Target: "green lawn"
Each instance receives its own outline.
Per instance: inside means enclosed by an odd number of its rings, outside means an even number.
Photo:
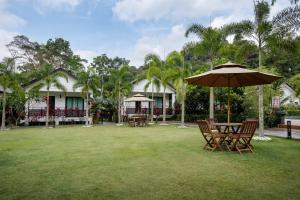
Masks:
[[[204,141],[197,128],[179,129],[173,126],[160,126],[141,128],[134,128],[110,126],[101,126],[92,128],[70,127],[50,129],[40,128],[29,128],[0,132],[0,199],[144,199],[249,199],[300,199],[300,141],[290,141],[286,139],[273,138],[272,142],[253,142],[255,149],[255,154],[246,154],[242,156],[233,152],[210,152],[203,149]]]

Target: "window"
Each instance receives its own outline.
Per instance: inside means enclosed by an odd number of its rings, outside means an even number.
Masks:
[[[163,106],[163,98],[161,97],[154,97],[155,103],[154,101],[154,106],[158,108],[162,108]]]
[[[66,97],[66,109],[75,109],[84,110],[84,102],[82,98],[80,97]]]

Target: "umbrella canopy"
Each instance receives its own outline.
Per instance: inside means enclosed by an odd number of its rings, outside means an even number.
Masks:
[[[229,62],[225,64],[217,66],[213,70],[197,75],[186,78],[186,79],[189,84],[206,86],[213,87],[236,87],[249,86],[258,85],[269,84],[281,78],[280,76],[277,76],[252,70],[246,69],[245,66]]]
[[[123,101],[127,102],[151,102],[155,101],[151,99],[144,96],[145,95],[139,94],[137,94],[132,97],[128,98]]]
[[[281,78],[280,76],[277,76],[252,70],[246,69],[246,67],[242,65],[229,62],[224,64],[217,66],[213,70],[197,75],[186,78],[186,80],[189,84],[213,87],[238,87],[247,86],[260,85],[269,84]],[[228,124],[230,121],[230,91],[228,91]]]

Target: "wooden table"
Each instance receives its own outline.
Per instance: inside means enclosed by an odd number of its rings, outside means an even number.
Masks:
[[[215,123],[213,124],[217,127],[220,127],[221,130],[221,127],[225,127],[224,132],[226,133],[230,133],[230,128],[232,131],[232,133],[237,133],[239,130],[242,124],[243,123]]]
[[[133,119],[134,123],[134,126],[145,126],[146,124],[146,117],[144,116],[133,116],[128,120]]]

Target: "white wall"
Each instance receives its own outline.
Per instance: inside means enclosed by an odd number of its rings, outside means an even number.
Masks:
[[[285,83],[281,85],[280,88],[282,92],[281,101],[282,101],[287,98],[289,99],[287,100],[281,104],[284,104],[282,105],[291,104],[289,103],[300,105],[300,98],[296,97],[295,95],[295,91],[290,87],[286,84]]]
[[[148,80],[144,79],[146,80],[142,80],[138,82],[134,83],[133,87],[132,92],[139,93],[143,93],[145,92],[144,88],[147,83],[148,83]],[[171,87],[168,85],[166,89],[166,93],[175,93],[175,90]],[[155,85],[153,88],[154,92],[157,93],[163,93],[163,87],[161,84],[159,92],[158,90],[157,92]],[[149,87],[148,87],[146,92],[148,93],[152,93],[152,84],[150,84]]]

